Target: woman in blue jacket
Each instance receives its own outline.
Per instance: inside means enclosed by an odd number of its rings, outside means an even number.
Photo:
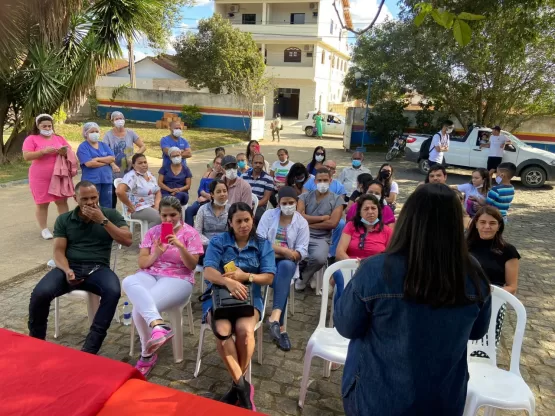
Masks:
[[[389,247],[385,253],[370,258],[363,262],[337,303],[334,315],[335,326],[342,336],[351,339],[344,370],[342,386],[343,403],[347,415],[408,415],[413,416],[436,415],[455,416],[463,414],[468,381],[467,352],[467,341],[480,339],[487,333],[491,312],[491,300],[489,282],[477,262],[469,255],[464,238],[461,204],[455,193],[444,184],[427,184],[419,188],[409,197],[402,210]]]

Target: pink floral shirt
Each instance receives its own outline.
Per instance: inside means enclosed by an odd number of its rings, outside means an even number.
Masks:
[[[172,277],[189,281],[194,286],[194,271],[187,268],[183,263],[180,256],[179,249],[169,244],[168,243],[166,251],[148,268],[142,270],[154,276]],[[190,254],[203,254],[203,247],[200,235],[194,228],[182,222],[182,227],[177,231],[176,235]],[[161,225],[158,225],[148,230],[139,248],[150,248],[150,253],[155,252],[155,241],[161,238]]]

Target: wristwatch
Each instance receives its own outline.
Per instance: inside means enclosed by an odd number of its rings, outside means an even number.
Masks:
[[[249,280],[248,278],[249,283],[253,283],[254,279],[254,275],[251,273],[249,275]]]
[[[104,218],[100,224],[100,225],[104,227],[108,224],[109,220],[106,218]]]

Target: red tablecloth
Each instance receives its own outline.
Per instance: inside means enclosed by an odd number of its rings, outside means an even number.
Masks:
[[[130,378],[143,378],[141,374],[130,365],[110,359],[89,354],[6,330],[0,328],[0,390],[2,398],[0,402],[0,415],[67,416],[75,415],[77,416],[96,415],[111,396],[117,390]]]
[[[152,416],[156,415],[175,416],[245,416],[262,415],[262,413],[254,412],[229,405],[220,402],[140,380],[129,380],[108,400],[98,416]]]

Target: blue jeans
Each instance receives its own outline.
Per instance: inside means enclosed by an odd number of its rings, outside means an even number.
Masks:
[[[107,266],[101,266],[98,270],[85,278],[82,283],[72,287],[67,281],[65,273],[60,269],[56,268],[47,273],[34,288],[30,298],[28,327],[30,336],[44,340],[46,337],[47,325],[51,302],[56,298],[68,293],[73,290],[85,290],[101,297],[98,311],[95,315],[88,335],[82,348],[83,351],[96,354],[99,350],[110,326],[118,305],[121,294],[120,282],[116,274]]]
[[[296,272],[297,264],[290,260],[284,259],[276,259],[276,273],[273,282],[271,286],[274,290],[273,299],[273,306],[272,310],[279,309],[282,311],[280,319],[280,325],[283,326],[283,322],[290,289],[291,280]]]
[[[330,257],[335,257],[336,253],[337,246],[340,240],[342,233],[343,230],[346,224],[345,220],[341,218],[336,228],[333,230],[331,240],[331,244],[329,252]]]
[[[344,278],[342,272],[339,270],[333,273],[333,277],[335,282],[336,291],[334,299],[334,306],[335,304],[342,294],[344,289]]]
[[[113,184],[109,183],[104,183],[100,184],[94,184],[99,194],[99,206],[106,208],[112,208],[113,202],[112,200]]]
[[[201,206],[201,204],[197,201],[194,202],[194,203],[187,207],[185,214],[185,223],[191,226],[194,226],[194,218],[196,215]]]

